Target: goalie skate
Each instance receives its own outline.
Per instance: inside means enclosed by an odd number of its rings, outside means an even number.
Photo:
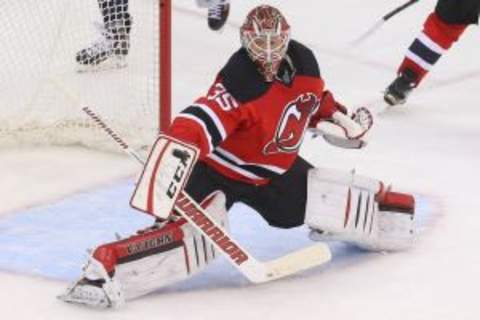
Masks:
[[[129,52],[130,44],[130,38],[129,34],[131,21],[130,18],[125,21],[116,21],[108,23],[104,26],[99,23],[94,24],[101,34],[100,38],[88,47],[79,51],[76,55],[76,60],[78,64],[77,72],[92,72],[99,71],[122,68],[126,67],[127,63],[126,58]]]
[[[71,285],[64,294],[58,296],[59,299],[65,302],[100,308],[120,307],[125,302],[122,290],[117,282],[109,276],[103,265],[91,256],[83,269],[84,275],[81,279]]]

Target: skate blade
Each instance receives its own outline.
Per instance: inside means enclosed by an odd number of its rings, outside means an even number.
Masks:
[[[77,73],[92,73],[101,72],[126,68],[128,64],[126,58],[122,56],[112,56],[106,60],[96,65],[77,65],[77,70],[76,68]]]
[[[64,293],[66,294],[61,294],[57,296],[57,299],[63,302],[75,305],[83,306],[92,308],[105,309],[112,308],[112,305],[106,300],[93,300],[75,296],[70,293]]]

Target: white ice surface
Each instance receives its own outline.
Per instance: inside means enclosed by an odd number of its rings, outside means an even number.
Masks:
[[[0,319],[248,319],[419,319],[423,320],[458,319],[467,320],[480,318],[477,304],[480,281],[480,255],[478,251],[480,223],[478,190],[480,153],[480,63],[479,28],[471,27],[460,42],[442,59],[420,89],[411,96],[409,103],[381,116],[371,137],[371,144],[363,151],[336,150],[320,140],[306,140],[302,154],[315,165],[348,170],[355,167],[357,172],[390,181],[398,190],[413,192],[426,202],[434,221],[422,234],[415,248],[407,252],[387,255],[365,254],[338,246],[332,265],[283,280],[259,286],[250,285],[232,268],[221,261],[206,273],[186,282],[130,303],[122,310],[100,311],[70,306],[57,301],[54,297],[64,289],[66,281],[32,275],[36,272],[4,272],[0,274]],[[370,27],[379,17],[402,1],[361,0],[313,1],[278,1],[268,1],[283,10],[291,22],[294,37],[312,46],[316,53],[327,84],[348,106],[379,105],[382,91],[393,78],[406,48],[417,34],[425,17],[433,7],[435,1],[423,1],[394,18],[360,47],[350,48],[348,43]],[[50,215],[59,201],[74,201],[69,195],[125,184],[125,177],[135,173],[135,164],[121,156],[74,149],[48,149],[0,150],[1,194],[0,206],[1,222],[31,217],[33,213]],[[174,104],[177,111],[203,92],[232,51],[238,47],[238,26],[248,10],[261,1],[234,1],[230,23],[221,34],[211,33],[190,0],[175,0],[174,24]],[[257,239],[271,239],[255,249],[254,234],[247,244],[261,256],[268,256],[270,248],[281,249],[281,241],[294,245],[304,241],[299,232],[272,232]],[[250,213],[247,208],[238,207],[231,219],[252,224],[238,226],[239,232],[249,236],[249,230],[262,230],[261,221],[250,218],[242,220],[236,216]],[[84,210],[93,210],[98,203],[79,200],[71,213],[78,216]],[[101,208],[119,207],[128,200],[114,197],[103,200]],[[67,233],[64,239],[56,239],[52,244],[77,240],[78,235]],[[111,235],[113,226],[106,224],[96,227]],[[12,264],[24,258],[20,249]],[[18,230],[0,229],[1,236]],[[56,227],[75,230],[69,224]],[[20,235],[29,234],[24,230],[19,230]]]

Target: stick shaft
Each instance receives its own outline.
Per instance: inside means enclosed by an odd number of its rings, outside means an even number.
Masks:
[[[352,47],[353,46],[357,46],[363,42],[379,29],[381,28],[383,24],[391,18],[404,10],[419,1],[420,0],[409,0],[409,1],[389,12],[380,19],[371,27],[365,32],[355,40],[351,42]]]
[[[420,0],[411,0],[396,8],[382,17],[383,20],[386,21],[407,8],[419,1]]]

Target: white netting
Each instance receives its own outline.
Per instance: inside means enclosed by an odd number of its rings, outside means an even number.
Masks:
[[[148,145],[153,141],[158,129],[158,90],[159,84],[158,38],[159,0],[142,0],[130,1],[128,11],[134,21],[129,35],[130,49],[125,61],[129,64],[123,68],[110,68],[109,61],[102,62],[95,67],[96,71],[78,72],[79,68],[90,70],[87,66],[80,66],[75,57],[79,51],[88,47],[97,40],[106,38],[99,31],[98,25],[105,28],[105,22],[96,0],[1,0],[0,5],[1,18],[0,29],[1,50],[0,56],[0,147],[27,144],[79,144],[99,149],[117,150],[105,134],[94,128],[93,122],[80,110],[87,105],[133,146],[137,148]],[[116,0],[99,0],[104,6],[115,5]],[[94,21],[99,22],[96,28]]]

